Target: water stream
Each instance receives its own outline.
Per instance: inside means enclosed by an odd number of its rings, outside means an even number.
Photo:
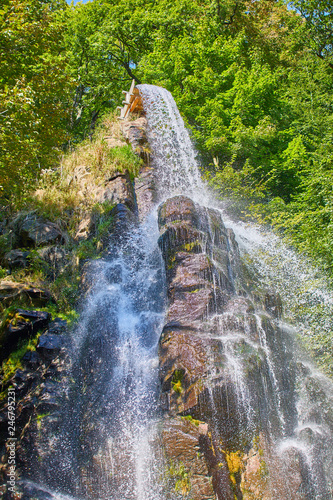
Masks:
[[[165,90],[151,85],[139,85],[148,122],[148,137],[151,148],[156,190],[156,205],[141,225],[133,225],[127,238],[120,242],[111,238],[108,256],[95,262],[90,269],[91,282],[75,339],[71,400],[66,409],[67,422],[59,436],[54,436],[56,453],[53,466],[44,468],[38,479],[39,483],[49,485],[46,498],[63,499],[67,498],[109,500],[166,500],[160,475],[163,459],[159,450],[158,423],[160,419],[157,347],[163,324],[166,305],[166,289],[163,262],[158,246],[157,206],[168,198],[179,194],[188,196],[200,205],[218,208],[225,218],[226,225],[233,228],[243,256],[251,255],[251,265],[260,270],[263,282],[276,286],[278,291],[288,288],[283,295],[289,305],[293,285],[281,274],[273,281],[273,266],[268,269],[258,257],[258,248],[271,238],[262,234],[260,243],[255,229],[246,230],[242,224],[232,222],[202,182],[193,146],[171,94]],[[268,329],[262,327],[263,315],[260,309],[247,317],[230,318],[231,312],[217,314],[211,321],[209,334],[221,343],[226,366],[234,387],[239,413],[244,414],[243,431],[252,432],[259,424],[266,428],[274,457],[280,456],[288,469],[290,450],[296,450],[307,471],[308,489],[302,498],[309,500],[328,500],[332,498],[333,471],[333,433],[332,384],[297,347],[294,328],[285,326],[280,318],[273,319]],[[255,382],[248,383],[246,361],[251,355],[262,367]],[[237,295],[237,284],[230,269],[231,277]],[[272,499],[280,500],[272,486]],[[220,419],[216,407],[213,419]],[[214,392],[212,388],[211,401],[214,406]]]

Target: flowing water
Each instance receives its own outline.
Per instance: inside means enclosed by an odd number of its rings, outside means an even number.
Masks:
[[[290,312],[294,285],[298,296],[322,300],[320,286],[302,294],[301,288],[305,278],[291,280],[286,267],[274,274],[274,261],[268,257],[265,263],[259,255],[262,248],[269,257],[277,250],[277,241],[252,227],[231,221],[203,184],[191,141],[171,94],[165,90],[151,85],[139,85],[148,121],[148,137],[151,148],[156,190],[156,205],[141,226],[133,224],[123,241],[111,240],[108,256],[94,263],[89,272],[91,279],[75,339],[73,369],[73,383],[65,428],[54,440],[63,442],[63,446],[54,444],[58,451],[53,467],[43,470],[39,482],[50,485],[47,498],[64,498],[111,500],[164,500],[161,470],[163,459],[159,451],[158,422],[160,418],[157,346],[162,329],[166,303],[166,287],[162,259],[158,246],[157,206],[168,198],[181,194],[189,197],[202,206],[213,206],[221,211],[227,226],[232,227],[244,258],[259,276],[261,284],[280,291]],[[280,457],[288,470],[291,450],[295,452],[307,476],[307,490],[302,498],[309,500],[327,500],[332,498],[333,470],[333,433],[332,384],[298,348],[295,338],[296,327],[284,325],[280,317],[273,320],[264,328],[261,307],[256,312],[247,316],[232,318],[232,312],[218,314],[211,320],[210,335],[221,343],[228,376],[232,383],[239,417],[245,432],[253,433],[259,426],[266,427],[273,456]],[[250,384],[247,374],[247,361],[250,357],[259,360],[261,368]],[[221,417],[215,405],[213,384],[210,395],[215,422]],[[237,269],[230,269],[230,278],[237,294]],[[280,500],[278,493],[272,492],[271,498]]]

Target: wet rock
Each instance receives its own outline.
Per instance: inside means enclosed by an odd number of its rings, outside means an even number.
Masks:
[[[135,178],[134,182],[135,184],[135,189],[136,199],[138,210],[140,220],[144,220],[146,216],[152,209],[154,204],[155,198],[155,186],[153,173],[153,169],[149,167],[145,167],[140,170],[139,176]]]
[[[67,321],[60,318],[56,318],[48,324],[48,333],[53,334],[64,334],[67,330]]]
[[[216,500],[213,488],[212,481],[207,464],[202,444],[202,439],[205,434],[204,427],[201,423],[179,418],[177,419],[168,419],[164,424],[162,436],[162,441],[166,456],[167,464],[166,475],[168,479],[167,487],[172,491],[177,483],[179,489],[183,491],[183,494],[194,500]]]
[[[112,223],[110,229],[114,238],[115,239],[120,237],[124,238],[128,237],[127,231],[132,224],[136,222],[136,218],[132,211],[123,203],[118,203],[111,212],[113,217]]]
[[[214,368],[214,358],[217,351],[217,343],[211,336],[205,334],[203,324],[213,315],[226,309],[233,292],[233,287],[228,274],[229,260],[227,234],[218,212],[210,209],[203,209],[184,196],[178,196],[167,201],[159,208],[159,222],[161,233],[159,243],[164,257],[167,277],[169,305],[165,325],[160,343],[160,375],[163,393],[168,392],[168,396],[163,396],[171,412],[191,411],[198,407],[199,397],[204,390],[208,375]],[[211,260],[210,255],[218,254],[215,250],[222,252],[223,257],[222,261]],[[182,373],[182,379],[176,382],[175,375]]]
[[[34,370],[40,365],[41,361],[41,359],[39,355],[36,351],[27,351],[24,355],[22,359],[22,363],[27,367],[30,369]]]
[[[159,351],[161,388],[163,393],[168,392],[168,410],[179,413],[190,410],[198,405],[198,399],[200,394],[204,388],[203,381],[210,367],[210,361],[209,356],[211,349],[211,341],[200,337],[196,332],[183,330],[166,330],[161,337]]]
[[[37,350],[43,358],[47,359],[51,359],[59,353],[61,349],[65,346],[66,342],[65,338],[61,335],[49,334],[45,334],[40,336],[38,341]]]
[[[158,222],[160,227],[166,226],[177,223],[182,222],[188,223],[190,225],[195,228],[200,228],[200,223],[199,214],[194,203],[190,198],[183,196],[179,196],[169,199],[160,207],[158,215]]]
[[[105,272],[105,277],[110,284],[118,284],[122,282],[122,267],[119,263],[119,265],[113,265],[108,268]]]
[[[282,303],[280,295],[277,293],[267,292],[264,299],[264,303],[266,311],[270,313],[273,317],[280,318],[282,315]]]
[[[33,334],[37,333],[37,331],[41,331],[40,330],[47,327],[51,319],[51,314],[47,312],[43,311],[29,311],[21,309],[17,309],[16,312],[18,315],[26,321],[28,321],[32,324],[33,330]]]
[[[205,234],[194,227],[184,223],[174,222],[172,225],[166,226],[159,239],[158,243],[162,251],[163,256],[167,261],[175,251],[192,251],[195,253],[199,253],[203,252],[205,244]],[[172,266],[172,263],[168,264]]]

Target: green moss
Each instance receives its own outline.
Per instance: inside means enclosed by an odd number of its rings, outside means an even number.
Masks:
[[[195,240],[195,241],[188,243],[186,243],[180,247],[180,251],[181,250],[188,252],[201,252],[202,250],[202,245],[200,241],[199,240]]]
[[[201,424],[199,423],[204,423],[199,420],[195,419],[190,415],[185,415],[187,416],[182,416],[181,418],[190,422],[196,426],[198,427]]]
[[[7,391],[7,386],[9,381],[13,376],[18,369],[22,369],[22,359],[24,355],[27,351],[34,351],[37,345],[39,336],[42,334],[39,331],[34,337],[20,342],[16,350],[12,352],[8,358],[2,363],[1,372],[1,379],[2,391],[0,395],[0,400],[6,399]]]
[[[174,371],[172,378],[171,384],[173,389],[176,393],[181,394],[183,391],[182,384],[182,380],[184,376],[184,370],[180,370],[178,369]]]
[[[176,462],[170,461],[167,468],[166,473],[166,477],[168,485],[168,488],[173,488],[175,492],[180,493],[183,497],[187,497],[191,490],[191,484],[190,477],[189,473],[182,462]]]

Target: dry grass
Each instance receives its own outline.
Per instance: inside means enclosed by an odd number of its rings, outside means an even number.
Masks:
[[[59,167],[54,170],[48,170],[43,173],[38,190],[34,193],[30,204],[46,217],[62,226],[71,232],[74,231],[82,217],[93,208],[97,201],[99,188],[103,186],[106,180],[119,172],[129,171],[131,177],[135,177],[138,173],[142,162],[133,152],[131,148],[124,140],[118,118],[113,114],[106,117],[96,131],[92,140],[87,139],[81,143],[72,151],[64,155]]]

